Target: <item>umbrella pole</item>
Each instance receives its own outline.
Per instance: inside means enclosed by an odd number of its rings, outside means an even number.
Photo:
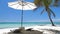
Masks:
[[[23,11],[22,9],[21,16],[21,27],[23,27]]]
[[[22,2],[22,7],[21,18],[21,27],[23,27],[23,0]]]

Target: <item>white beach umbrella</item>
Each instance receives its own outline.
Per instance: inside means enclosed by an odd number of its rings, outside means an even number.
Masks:
[[[21,1],[16,1],[14,2],[9,2],[8,5],[10,7],[18,10],[32,10],[36,8],[35,4],[31,2],[27,2]],[[23,9],[22,8],[23,6]]]
[[[22,10],[21,15],[21,27],[23,27],[23,10],[32,10],[36,8],[37,8],[34,3],[30,2],[26,2],[22,0],[23,1],[19,0],[18,1],[12,2],[8,2],[8,6],[14,9],[18,10]]]

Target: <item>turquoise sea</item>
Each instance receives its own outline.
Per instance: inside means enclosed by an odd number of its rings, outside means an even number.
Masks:
[[[21,22],[0,22],[0,29],[3,28],[8,28],[19,27],[21,26]],[[49,22],[23,22],[23,26],[25,27],[30,26],[41,25],[51,25],[51,23]],[[54,22],[55,25],[60,25],[60,22]]]

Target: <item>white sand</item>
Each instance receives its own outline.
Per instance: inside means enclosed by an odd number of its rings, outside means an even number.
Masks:
[[[0,29],[0,34],[2,34],[10,32],[10,30],[18,29],[16,28],[7,28],[5,29]]]
[[[32,28],[34,29],[32,30],[36,30],[44,32],[42,33],[45,34],[58,34],[59,33],[60,34],[60,32],[54,32],[56,31],[60,31],[60,27],[58,26],[31,26],[29,27],[25,27],[25,29]],[[7,28],[5,29],[0,29],[0,34],[2,34],[10,32],[10,30],[14,30],[19,28]]]

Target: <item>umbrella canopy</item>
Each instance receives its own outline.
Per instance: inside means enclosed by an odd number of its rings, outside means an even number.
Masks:
[[[35,10],[33,9],[37,8],[35,4],[30,2],[26,2],[22,0],[23,1],[19,0],[18,1],[12,2],[8,2],[8,6],[14,9],[21,10],[22,10],[21,15],[21,27],[23,27],[23,10]]]
[[[24,2],[20,1],[17,1],[13,2],[9,2],[8,5],[10,7],[18,10],[32,10],[36,8],[37,8],[35,4],[31,2],[26,2],[22,1]],[[23,9],[22,8],[23,6]]]

